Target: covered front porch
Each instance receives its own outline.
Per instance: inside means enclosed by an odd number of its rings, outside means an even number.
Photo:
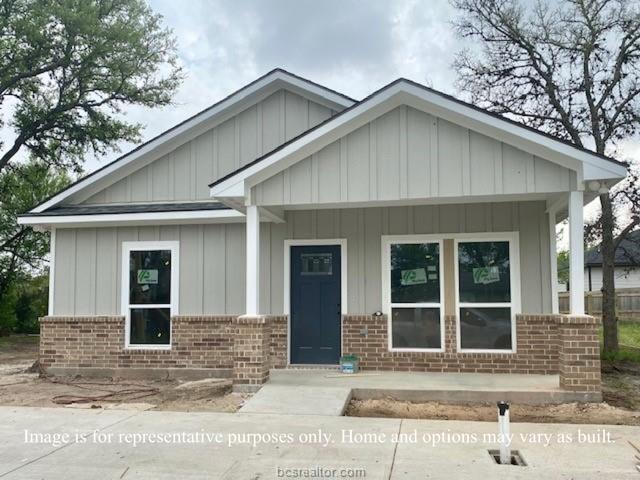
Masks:
[[[584,315],[583,281],[583,207],[625,175],[621,166],[503,119],[487,115],[474,108],[408,82],[401,81],[209,186],[211,197],[246,214],[246,316],[281,315],[285,323],[278,327],[280,368],[297,364],[336,364],[342,354],[357,354],[364,370],[485,374],[557,375],[558,388],[596,398],[600,393],[599,352],[596,320]],[[569,316],[559,314],[557,293],[556,224],[567,217],[569,225],[571,308]]]
[[[598,321],[582,314],[582,296],[573,304],[576,314],[559,315],[555,290],[555,222],[571,211],[572,243],[582,242],[582,196],[571,193],[551,198],[469,203],[397,205],[323,209],[296,208],[282,211],[282,222],[274,222],[263,206],[247,206],[246,318],[263,318],[268,332],[270,366],[280,370],[336,363],[341,355],[357,354],[363,373],[377,375],[356,382],[390,381],[379,391],[395,391],[394,380],[426,373],[422,396],[464,398],[462,391],[486,384],[486,378],[496,375],[496,392],[482,390],[476,400],[511,397],[510,382],[521,387],[516,398],[530,397],[541,403],[568,401],[600,401]],[[326,321],[321,314],[324,297],[306,297],[312,306],[295,316],[295,285],[312,285],[316,278],[329,278],[328,272],[336,278],[334,318],[338,329],[338,339],[322,343],[323,329],[313,330],[313,324]],[[326,247],[334,247],[339,254],[330,267],[293,265],[298,247],[298,254],[326,260]],[[407,245],[433,257],[431,263],[408,264],[402,256]],[[473,247],[481,257],[488,255],[496,268],[464,263],[461,255]],[[298,347],[321,350],[333,356],[331,362],[297,355]],[[295,337],[296,320],[311,326],[313,344]],[[476,302],[464,302],[465,281],[472,283],[468,290],[478,297]],[[572,267],[575,276],[582,280],[581,255]],[[412,301],[416,289],[433,296]],[[473,279],[476,269],[495,277]],[[484,302],[482,295],[500,295],[501,300]],[[418,275],[411,281],[401,278],[404,270]],[[301,275],[301,268],[311,268],[310,280]],[[257,385],[269,377],[265,368]],[[403,267],[395,268],[393,263],[404,262]],[[481,332],[494,332],[484,339]],[[317,381],[325,376],[315,373]],[[494,251],[503,252],[494,258]]]

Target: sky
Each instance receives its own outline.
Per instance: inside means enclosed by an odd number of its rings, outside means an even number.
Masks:
[[[358,100],[399,77],[405,77],[453,95],[457,94],[452,63],[456,52],[465,47],[473,47],[457,36],[452,24],[457,14],[447,0],[148,0],[152,9],[163,16],[165,25],[173,30],[177,40],[179,58],[186,77],[175,95],[173,104],[161,109],[149,109],[129,106],[122,109],[127,119],[144,125],[142,140],[147,140],[212,104],[276,67],[280,67],[353,97]],[[119,152],[112,152],[100,158],[88,155],[84,171],[91,172],[136,146],[122,142]],[[640,158],[640,143],[632,140],[621,147],[621,154]],[[14,135],[6,129],[0,135],[5,139]],[[592,207],[587,210],[587,217],[596,210]]]
[[[455,76],[450,66],[455,52],[461,45],[449,23],[455,14],[447,0],[350,0],[192,0],[183,2],[172,0],[150,0],[150,6],[164,17],[165,24],[173,30],[177,40],[180,59],[186,78],[174,98],[174,105],[161,109],[126,108],[128,119],[147,125],[142,136],[148,139],[201,110],[276,67],[280,67],[358,99],[402,76],[450,93],[456,93],[453,85]],[[104,164],[104,159],[88,159],[86,169],[90,171]],[[122,145],[123,153],[132,146]],[[118,155],[112,154],[105,159],[113,159]]]

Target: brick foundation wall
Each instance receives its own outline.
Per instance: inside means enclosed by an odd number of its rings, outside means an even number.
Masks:
[[[168,368],[219,369],[228,373],[233,369],[232,351],[233,343],[231,324],[234,316],[178,316],[172,318],[172,346],[171,350],[125,349],[125,321],[123,316],[92,316],[90,317],[45,317],[41,319],[40,354],[40,361],[43,367],[114,369],[129,368]]]
[[[287,316],[240,317],[232,316],[180,316],[172,318],[172,349],[166,350],[124,349],[125,322],[123,316],[97,316],[92,317],[45,317],[41,319],[40,362],[44,368],[77,369],[152,369],[159,371],[173,369],[205,369],[219,376],[233,377],[236,384],[251,387],[267,381],[269,368],[283,368],[287,366]],[[517,353],[466,353],[457,351],[456,318],[452,316],[445,317],[445,352],[388,352],[387,316],[349,315],[343,318],[343,353],[358,355],[363,370],[538,374],[560,374],[560,388],[575,392],[600,392],[600,370],[598,328],[599,320],[589,316],[575,317],[556,315],[518,315],[516,319]]]
[[[465,353],[457,351],[456,316],[445,316],[445,352],[388,352],[387,316],[350,315],[343,318],[343,350],[345,354],[356,354],[360,359],[360,365],[362,369],[377,370],[446,372],[503,373],[538,374],[558,374],[559,346],[557,316],[551,315],[518,315],[516,319],[517,353]],[[367,337],[362,333],[366,327]]]

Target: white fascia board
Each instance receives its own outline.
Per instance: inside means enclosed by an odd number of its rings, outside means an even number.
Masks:
[[[226,186],[223,188],[216,188],[219,186],[210,187],[210,196],[216,199],[229,198],[244,198],[246,193],[244,179],[235,183],[230,183],[224,182],[220,184],[220,186],[224,184]]]
[[[404,104],[499,140],[569,169],[577,172],[581,178],[585,164],[597,168],[601,179],[623,179],[627,173],[625,167],[513,123],[457,102],[405,81],[401,81],[377,94],[277,151],[220,183],[210,189],[211,196],[219,196],[227,189],[240,182],[245,182],[245,190],[263,181],[370,121],[400,105]]]
[[[600,165],[589,164],[585,163],[583,173],[583,181],[596,180],[616,180],[616,183],[625,177],[620,177],[619,172],[613,172],[612,169],[604,168]],[[619,166],[617,167],[624,169],[626,173],[625,167]],[[617,165],[613,165],[614,167]]]
[[[333,110],[340,111],[351,106],[356,102],[339,94],[326,89],[318,85],[308,82],[301,78],[289,74],[283,71],[275,71],[276,78],[284,83],[283,87],[301,95],[309,97],[313,100]]]
[[[131,225],[156,225],[181,224],[228,223],[244,222],[245,215],[235,210],[200,210],[198,211],[174,212],[154,212],[119,214],[60,215],[23,216],[18,218],[18,224],[25,225],[45,225],[49,227],[85,227]]]
[[[100,183],[117,171],[121,174],[114,182],[135,171],[197,136],[213,126],[212,122],[221,123],[244,107],[262,100],[281,88],[289,89],[302,95],[310,96],[320,103],[334,110],[340,111],[354,104],[354,101],[283,71],[276,70],[248,87],[237,92],[213,107],[193,117],[175,128],[160,135],[138,149],[106,166],[102,169],[71,186],[32,210],[33,213],[40,213],[83,191],[88,191],[85,198],[107,186]],[[93,190],[88,189],[93,185],[101,185]]]

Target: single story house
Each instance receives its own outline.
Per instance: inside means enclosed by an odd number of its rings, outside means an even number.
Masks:
[[[41,363],[49,371],[73,373],[173,372],[230,376],[240,388],[255,388],[268,379],[270,369],[312,364],[335,365],[342,354],[357,354],[364,370],[559,374],[560,387],[596,399],[600,394],[599,356],[596,320],[583,314],[583,205],[627,175],[624,165],[409,80],[398,79],[359,101],[278,68],[79,181],[22,216],[19,222],[51,230],[51,275],[49,315],[41,320]],[[580,295],[571,296],[571,315],[558,315],[555,224],[569,216],[572,280]]]
[[[629,233],[625,238],[621,240],[619,245],[615,252],[614,269],[614,280],[616,289],[640,289],[640,229]],[[591,292],[594,291],[600,292],[602,288],[602,257],[600,246],[587,250],[585,257],[585,291]]]

